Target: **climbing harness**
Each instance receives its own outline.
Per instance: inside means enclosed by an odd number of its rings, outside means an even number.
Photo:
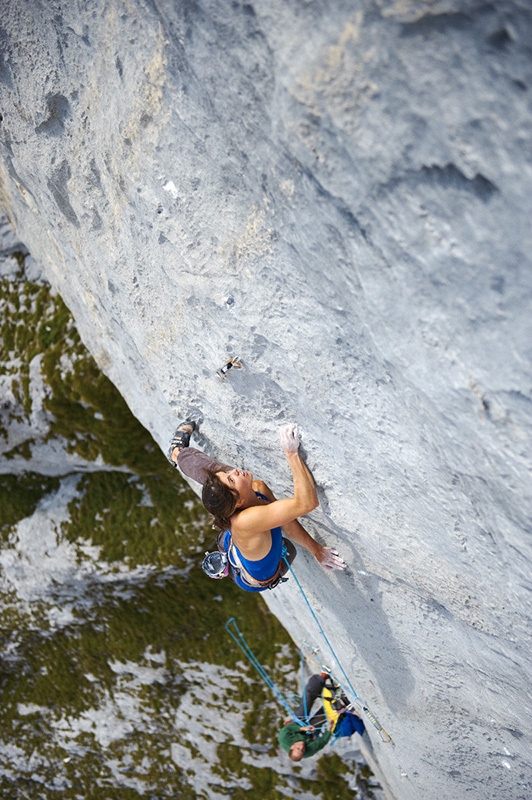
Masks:
[[[339,686],[330,679],[329,686],[326,682],[322,690],[321,699],[323,708],[328,724],[328,728],[332,732],[331,745],[339,738],[350,736],[357,731],[362,736],[365,730],[364,724],[360,716],[355,709],[353,704],[349,704],[348,698],[343,693]]]
[[[281,557],[273,575],[266,580],[261,580],[254,577],[246,570],[230,535],[228,544],[224,545],[224,536],[230,531],[224,531],[217,536],[218,551],[206,552],[201,566],[203,570],[210,578],[219,579],[229,576],[234,581],[237,574],[241,581],[251,588],[260,590],[273,589],[281,583],[288,581],[288,577],[284,577],[287,571],[286,564],[295,558],[296,552],[294,545],[283,536],[282,541]]]
[[[240,577],[242,581],[251,587],[265,589],[273,589],[281,583],[289,579],[282,576],[286,571],[284,567],[284,559],[286,552],[286,547],[283,542],[282,554],[278,565],[273,575],[266,580],[259,580],[250,575],[242,563],[231,537],[229,543],[227,554],[228,561],[230,566]]]
[[[393,743],[392,738],[379,722],[367,704],[354,690],[349,681],[349,690],[344,686],[337,676],[334,675],[329,667],[321,662],[318,657],[319,647],[309,645],[308,641],[302,643],[302,651],[305,647],[308,656],[313,658],[318,668],[323,672],[327,672],[330,676],[334,683],[336,683],[347,697],[351,694],[352,700],[346,708],[358,711],[363,711],[378,732],[383,743]],[[334,656],[340,668],[342,668],[336,656]]]

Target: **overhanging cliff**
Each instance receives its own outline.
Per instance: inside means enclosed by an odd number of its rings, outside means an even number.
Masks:
[[[0,78],[0,201],[18,233],[72,311],[83,339],[137,416],[163,447],[176,422],[189,412],[202,416],[201,446],[267,480],[278,494],[290,488],[275,429],[285,420],[299,421],[322,505],[309,519],[309,531],[338,548],[351,567],[348,575],[328,575],[301,553],[295,569],[358,692],[366,698],[395,740],[395,748],[374,742],[375,755],[394,798],[526,798],[530,793],[530,686],[531,378],[531,59],[532,17],[524,4],[443,2],[140,2],[35,3],[11,1],[2,15]],[[293,581],[266,598],[293,636],[321,642]],[[221,383],[215,370],[237,354],[245,365]]]

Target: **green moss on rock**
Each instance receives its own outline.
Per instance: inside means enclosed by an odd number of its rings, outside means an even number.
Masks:
[[[58,584],[40,601],[25,605],[6,586],[1,604],[0,736],[19,756],[14,768],[7,759],[0,774],[0,795],[7,796],[103,800],[140,797],[209,799],[192,785],[194,770],[182,770],[170,757],[173,743],[183,738],[173,725],[177,710],[202,680],[191,665],[206,664],[242,670],[242,654],[223,628],[228,618],[235,616],[256,656],[282,690],[297,690],[298,657],[290,638],[259,596],[243,592],[229,580],[211,582],[199,568],[204,551],[215,537],[199,501],[179,476],[82,345],[66,305],[45,285],[24,281],[22,271],[15,278],[0,281],[0,372],[11,377],[11,388],[19,407],[9,409],[2,422],[29,421],[32,410],[31,362],[38,355],[46,392],[42,402],[49,417],[48,441],[53,439],[91,463],[100,458],[106,469],[80,475],[77,494],[69,506],[70,521],[62,525],[59,536],[77,546],[80,565],[88,566],[87,542],[100,548],[92,578],[72,576],[72,585]],[[249,743],[275,744],[282,714],[249,663],[244,665],[244,677],[203,706],[202,713],[215,721],[222,707],[242,711],[242,734]],[[235,800],[254,797],[282,800],[287,796],[287,780],[268,768],[242,763],[240,749],[230,741],[218,745],[219,765],[210,765]],[[7,547],[15,525],[33,513],[41,499],[59,488],[59,479],[28,473],[22,476],[0,476],[0,532]],[[126,696],[136,707],[143,727],[116,734],[105,747],[92,731],[78,726],[109,707],[120,714],[117,698]],[[318,763],[319,782],[299,781],[301,790],[340,800],[349,796],[341,760],[324,756]],[[34,434],[3,455],[29,459],[41,440]],[[128,672],[155,666],[165,672],[161,680],[138,685]],[[71,611],[71,620],[57,627],[51,621],[54,610]],[[183,742],[199,760],[201,751],[188,740]],[[2,427],[0,433],[7,442],[9,431]]]
[[[47,494],[58,489],[60,479],[43,476],[35,473],[26,473],[22,476],[8,475],[0,475],[0,532],[4,537],[10,528],[23,519],[33,514],[40,500]]]

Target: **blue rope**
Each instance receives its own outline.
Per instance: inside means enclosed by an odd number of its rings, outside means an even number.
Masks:
[[[304,680],[303,654],[300,649],[300,655],[302,667],[302,677],[303,703],[306,720],[301,720],[296,716],[288,702],[269,677],[264,668],[257,659],[241,633],[234,618],[230,618],[224,627],[255,668],[266,684],[272,691],[291,718],[301,726],[309,723],[308,711],[306,707],[306,696]],[[346,686],[335,676],[336,681],[345,694],[351,695],[352,701],[358,701],[376,729],[384,742],[392,742],[391,737],[372,713],[366,702],[362,700],[353,687],[323,628],[309,602],[307,597],[288,560],[286,553],[286,548],[283,548],[282,556],[319,630],[322,637],[330,651],[333,658],[346,681]],[[235,634],[230,628],[232,622],[236,630]]]
[[[302,596],[321,634],[341,672],[345,679],[349,692],[354,700],[361,700],[352,686],[350,681],[324,630],[309,602],[307,597],[288,560],[285,555],[284,560],[287,565],[291,575],[299,589]],[[340,683],[341,688],[346,692],[346,688]]]
[[[295,714],[287,699],[277,687],[268,674],[263,666],[259,661],[248,644],[240,630],[234,617],[231,617],[224,626],[226,630],[259,674],[262,679],[274,694],[278,701],[288,713],[289,715],[298,725],[303,726],[308,723],[308,718],[306,722],[298,718]],[[231,630],[233,625],[235,630]]]
[[[345,686],[335,677],[340,687],[346,695],[350,693],[353,701],[358,700],[367,716],[379,733],[383,742],[392,742],[392,738],[380,723],[369,708],[366,702],[356,693],[341,663],[324,631],[322,626],[310,604],[306,595],[285,554],[282,554],[287,567],[296,584],[321,634],[340,670],[345,679],[347,687]]]

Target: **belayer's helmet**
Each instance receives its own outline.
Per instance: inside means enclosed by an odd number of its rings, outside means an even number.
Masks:
[[[202,564],[202,569],[210,578],[219,579],[226,577],[229,572],[229,564],[227,554],[219,551],[215,551],[213,552],[206,552]]]

